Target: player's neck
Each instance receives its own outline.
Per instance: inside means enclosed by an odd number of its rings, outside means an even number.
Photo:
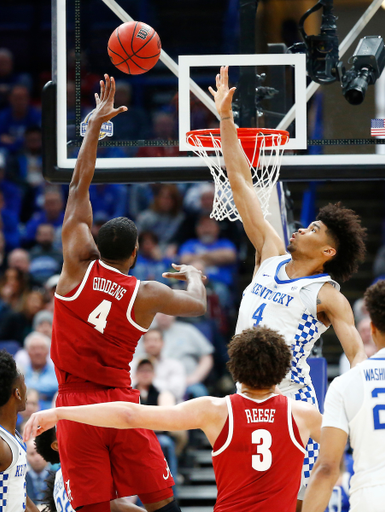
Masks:
[[[312,259],[298,259],[292,257],[291,261],[285,265],[285,270],[289,278],[290,279],[294,279],[309,276],[316,275],[324,273],[323,262]]]
[[[0,410],[0,425],[9,432],[13,435],[15,435],[16,426],[17,420],[17,413],[18,412],[14,411],[14,407],[10,407],[7,403]]]
[[[270,396],[274,394],[275,386],[273,386],[269,388],[258,389],[252,388],[246,385],[241,383],[240,386],[239,392],[249,398],[259,400],[263,400],[270,397]]]
[[[114,268],[118,270],[122,273],[126,275],[128,275],[129,269],[130,271],[130,266],[129,262],[119,262],[102,258],[101,257],[101,261],[107,265]]]

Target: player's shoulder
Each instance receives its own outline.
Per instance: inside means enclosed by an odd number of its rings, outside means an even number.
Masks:
[[[340,292],[339,285],[335,286],[334,282],[325,282],[319,290],[318,295],[319,304],[325,304],[329,306],[336,307],[344,307],[349,306],[349,303],[345,296]]]
[[[353,368],[350,369],[346,372],[334,378],[329,387],[327,391],[337,392],[343,395],[349,393],[349,389],[352,389],[352,384],[356,383],[357,379],[360,379],[362,374],[364,361],[358,364]]]

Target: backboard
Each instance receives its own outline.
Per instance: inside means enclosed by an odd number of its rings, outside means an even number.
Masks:
[[[315,1],[293,2],[289,13],[285,1],[260,2],[255,20],[255,35],[246,30],[245,13],[241,12],[237,1],[212,0],[208,3],[201,0],[181,6],[180,2],[169,0],[163,2],[124,0],[53,0],[53,76],[44,93],[43,102],[45,154],[44,171],[47,179],[54,182],[69,182],[81,142],[80,127],[85,117],[93,108],[93,93],[98,91],[98,81],[105,72],[113,75],[119,84],[119,98],[130,98],[129,112],[114,119],[114,135],[100,141],[95,178],[95,182],[197,181],[211,179],[204,163],[188,148],[184,135],[189,128],[207,128],[219,125],[213,102],[207,88],[215,85],[215,76],[221,65],[230,65],[230,83],[237,86],[234,108],[239,114],[237,124],[245,126],[245,117],[253,126],[289,129],[292,140],[282,162],[281,178],[285,180],[358,179],[382,179],[385,174],[385,153],[379,139],[370,135],[371,118],[385,118],[385,107],[383,78],[368,89],[365,100],[361,106],[350,105],[342,95],[339,82],[319,87],[306,77],[305,55],[283,54],[283,45],[300,39],[290,28]],[[106,49],[109,36],[116,26],[131,19],[141,20],[154,27],[160,35],[163,49],[160,62],[148,73],[136,76],[126,75],[115,69],[109,60]],[[340,43],[340,55],[346,66],[360,37],[364,35],[384,35],[385,13],[379,0],[360,2],[352,7],[351,2],[335,1]],[[313,24],[317,33],[317,20]]]

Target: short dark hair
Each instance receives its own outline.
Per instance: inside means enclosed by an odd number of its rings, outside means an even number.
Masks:
[[[258,327],[249,328],[234,336],[230,342],[228,350],[230,359],[227,364],[227,366],[234,380],[256,389],[264,389],[279,384],[283,379],[289,370],[291,362],[291,353],[290,349],[286,343],[284,337],[274,330],[264,327],[256,326]]]
[[[15,362],[13,358],[5,349],[0,350],[0,407],[4,406],[10,399],[12,394],[15,382],[20,376]]]
[[[329,274],[333,279],[343,282],[350,278],[352,274],[358,270],[359,263],[364,260],[366,251],[365,245],[366,233],[366,229],[361,226],[361,219],[353,210],[345,208],[339,203],[334,204],[330,204],[320,209],[317,219],[323,222],[327,228],[327,235],[335,242],[336,255],[324,264],[324,271]]]
[[[97,236],[97,244],[101,257],[113,261],[123,261],[128,259],[134,251],[137,240],[137,228],[133,221],[125,217],[120,217],[109,220],[100,229]]]
[[[55,426],[54,428],[49,429],[36,437],[34,441],[37,453],[41,455],[46,461],[52,464],[56,464],[60,463],[59,452],[55,451],[50,445],[56,440],[56,435]]]
[[[380,331],[385,334],[385,280],[381,280],[368,288],[365,293],[364,296],[365,305],[369,313],[372,322],[375,327]]]

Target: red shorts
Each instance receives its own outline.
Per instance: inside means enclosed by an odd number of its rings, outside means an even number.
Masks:
[[[174,481],[154,432],[146,429],[129,429],[125,430],[109,428],[95,427],[65,420],[58,422],[57,433],[64,482],[73,508],[111,500],[120,497],[138,495],[143,497],[143,503],[153,503],[171,497]],[[139,391],[121,388],[105,388],[89,383],[73,383],[60,385],[56,406],[69,406],[118,401],[126,401],[139,403]]]

